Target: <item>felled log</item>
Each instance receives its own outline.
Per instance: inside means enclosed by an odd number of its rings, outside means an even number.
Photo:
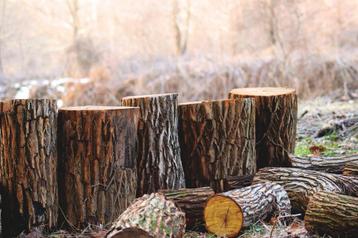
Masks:
[[[319,192],[314,194],[310,199],[304,219],[305,227],[308,231],[318,233],[322,235],[326,234],[335,237],[357,237],[358,231],[358,198],[329,192]]]
[[[192,187],[211,186],[216,192],[220,192],[224,191],[224,184],[227,176],[246,175],[254,174],[256,170],[255,149],[255,119],[254,102],[250,99],[229,99],[227,100],[220,100],[185,103],[179,105],[179,137],[181,149],[181,154],[187,187]]]
[[[208,187],[203,187],[199,188],[184,188],[176,190],[161,190],[160,192],[164,194],[167,200],[172,200],[176,205],[178,207],[185,213],[186,221],[186,227],[189,229],[199,229],[204,227],[204,216],[203,218],[205,204],[209,197],[213,196],[214,192],[212,188]]]
[[[289,159],[289,154],[294,152],[296,135],[297,117],[297,97],[294,89],[286,88],[271,88],[243,88],[233,89],[229,94],[229,98],[252,98],[255,100],[256,114],[256,149],[257,167],[260,168],[271,166],[277,167],[280,166],[291,166],[291,163]]]
[[[352,162],[346,163],[343,169],[343,175],[350,176],[358,176],[358,161],[356,161]]]
[[[155,192],[161,189],[176,189],[185,187],[184,173],[180,156],[180,150],[178,136],[178,129],[177,94],[158,94],[156,95],[150,95],[134,97],[126,97],[122,99],[122,104],[126,106],[133,106],[140,107],[140,117],[138,129],[138,164],[137,168],[138,176],[138,182],[137,197],[147,193]]]
[[[348,195],[357,196],[358,194],[358,180],[351,177],[340,175],[321,172],[320,171],[306,170],[294,168],[262,168],[254,175],[253,183],[272,182],[280,184],[287,192],[290,198],[293,209],[297,210],[299,212],[305,212],[310,196],[319,191],[323,191],[340,193]]]
[[[59,109],[58,130],[58,137],[59,159],[59,190],[62,195],[60,199],[60,205],[63,212],[62,221],[81,229],[88,224],[107,224],[113,222],[118,216],[135,199],[136,191],[136,158],[137,128],[139,116],[139,109],[131,107],[119,107],[88,106],[84,107],[71,107]]]
[[[337,157],[313,157],[315,156],[309,157],[300,157],[291,155],[290,157],[292,164],[293,167],[304,169],[314,170],[326,172],[333,173],[341,174],[343,171],[346,164],[353,161],[358,161],[358,154],[354,154],[356,155],[352,155]]]
[[[57,137],[56,133],[57,119],[57,106],[55,100],[39,99],[15,100],[1,102],[0,129],[1,136],[0,141],[1,154],[0,159],[1,202],[2,232],[3,237],[14,237],[24,230],[29,231],[32,227],[42,225],[48,230],[53,228],[57,225],[58,193],[58,189],[56,169],[57,165],[57,150],[56,145]]]
[[[175,205],[173,201],[166,200],[164,194],[153,193],[149,195],[147,194],[135,200],[118,218],[113,224],[106,236],[108,238],[139,237],[163,238],[168,237],[179,238],[183,237],[185,230],[185,214]]]
[[[254,175],[244,175],[242,176],[231,176],[227,177],[225,182],[224,189],[226,191],[237,189],[249,186],[253,183],[252,182]]]
[[[274,213],[285,215],[290,214],[291,206],[289,198],[282,186],[274,183],[262,183],[239,189],[230,191],[212,196],[207,203],[204,211],[205,223],[208,231],[213,233],[221,237],[237,237],[242,227],[247,227],[260,220],[266,219]]]

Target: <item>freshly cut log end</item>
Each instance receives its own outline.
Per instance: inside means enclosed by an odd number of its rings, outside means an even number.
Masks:
[[[58,134],[59,162],[58,174],[61,197],[60,204],[63,213],[61,217],[63,223],[67,223],[81,229],[89,224],[99,224],[106,225],[114,221],[118,216],[135,198],[137,186],[136,163],[137,154],[136,150],[137,136],[137,128],[139,116],[139,108],[127,107],[87,106],[83,107],[71,107],[59,109]]]
[[[57,149],[56,145],[57,141],[56,129],[57,125],[57,106],[55,100],[43,99],[18,99],[16,100],[4,101],[0,103],[1,110],[0,119],[0,154],[1,199],[2,233],[3,237],[16,237],[20,232],[29,231],[32,227],[39,226],[43,226],[46,230],[50,230],[57,225],[58,207],[58,189],[56,167],[57,169]]]
[[[147,196],[147,194],[135,200],[118,218],[113,224],[106,236],[107,238],[120,237],[137,237],[135,236],[130,236],[132,231],[142,237],[163,237],[182,238],[185,231],[185,214],[175,205],[173,201],[167,200],[163,194],[153,193]]]
[[[309,201],[309,197],[315,193],[320,191],[333,192],[354,196],[358,196],[358,179],[352,177],[328,173],[318,171],[293,168],[262,168],[254,175],[253,184],[267,182],[274,182],[282,186],[287,192],[291,201],[292,206],[295,211],[302,213],[304,213],[307,207]]]
[[[291,163],[289,159],[289,154],[294,152],[296,135],[297,117],[297,98],[295,90],[290,88],[281,88],[265,87],[263,88],[243,88],[233,89],[229,94],[229,98],[251,98],[255,100],[256,114],[256,149],[257,167],[260,168],[271,166],[291,166]]]
[[[219,236],[230,237],[236,237],[239,233],[242,227],[247,227],[260,220],[266,219],[275,213],[289,215],[291,211],[291,206],[290,201],[286,192],[280,185],[273,183],[262,183],[239,189],[230,191],[212,196],[207,203],[204,212],[205,222],[207,230]]]
[[[199,188],[184,188],[176,190],[160,190],[161,193],[163,193],[167,200],[173,201],[176,205],[178,207],[185,213],[186,219],[186,225],[187,229],[195,230],[199,230],[204,228],[204,208],[207,201],[209,197],[213,196],[215,194],[212,188],[208,187],[203,187]]]
[[[178,103],[177,94],[160,94],[156,95],[151,95],[128,97],[122,99],[123,106],[135,106],[140,108],[140,117],[138,129],[138,159],[137,163],[138,181],[137,197],[144,194],[158,191],[160,189],[176,189],[185,187],[185,181],[183,168],[180,156],[180,150],[178,136]]]
[[[255,109],[253,99],[227,99],[225,100],[220,100],[184,103],[179,105],[179,138],[181,149],[181,153],[186,180],[187,187],[192,187],[211,186],[216,192],[220,192],[224,191],[225,180],[228,176],[247,175],[254,174],[256,170],[255,147]]]
[[[310,199],[304,219],[306,229],[311,232],[319,233],[321,235],[327,234],[336,237],[357,237],[358,231],[358,198],[329,192],[317,192]]]
[[[358,161],[354,161],[356,162],[350,162],[345,164],[343,171],[343,175],[350,176],[358,176]],[[358,158],[358,155],[356,155],[357,156]]]

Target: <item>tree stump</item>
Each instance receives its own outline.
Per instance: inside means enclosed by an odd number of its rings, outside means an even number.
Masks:
[[[184,173],[180,156],[180,151],[178,137],[177,94],[158,94],[156,95],[150,95],[134,97],[126,97],[122,99],[122,104],[126,106],[133,106],[140,107],[140,117],[138,129],[138,139],[139,143],[138,148],[139,153],[137,166],[138,178],[138,182],[137,197],[147,193],[155,192],[161,189],[176,189],[185,187]]]
[[[322,235],[326,234],[335,237],[350,237],[352,238],[357,237],[358,229],[358,198],[329,192],[319,192],[314,194],[310,199],[304,220],[306,229],[311,232],[316,232]]]
[[[182,238],[185,231],[185,214],[178,208],[176,206],[173,201],[167,200],[163,194],[153,193],[149,195],[147,194],[135,200],[119,217],[113,224],[106,236],[106,238],[146,237],[158,238],[164,238],[168,237],[177,238]]]
[[[208,198],[214,195],[214,191],[209,187],[202,187],[200,188],[184,188],[176,190],[161,190],[160,192],[164,194],[167,200],[172,200],[181,210],[185,212],[186,222],[186,228],[193,230],[201,230],[204,226],[204,209],[206,202]]]
[[[254,177],[253,183],[272,182],[280,184],[287,192],[290,198],[293,209],[298,212],[305,212],[310,196],[317,192],[322,191],[333,192],[356,196],[358,195],[358,180],[351,177],[340,175],[310,170],[306,170],[293,168],[263,168],[258,171]]]
[[[186,180],[186,187],[194,187],[211,186],[216,192],[220,192],[224,191],[224,186],[227,176],[246,175],[254,174],[256,170],[255,149],[255,109],[253,100],[249,99],[228,99],[226,100],[207,101],[184,103],[179,105],[179,138],[181,149],[181,154]]]
[[[355,162],[350,162],[346,163],[343,169],[343,175],[350,176],[358,176],[358,161],[353,161]]]
[[[275,212],[282,215],[290,214],[291,207],[289,198],[282,186],[274,183],[262,183],[239,189],[226,192],[221,194],[217,194],[210,198],[207,202],[204,213],[207,230],[221,237],[237,237],[242,227],[247,227],[260,220],[266,219]]]
[[[285,167],[291,165],[289,158],[289,154],[294,152],[296,136],[297,116],[297,97],[294,89],[286,88],[241,88],[237,89],[233,89],[229,94],[229,98],[252,98],[255,100],[256,112],[256,151],[257,165],[258,169],[265,167],[272,166],[276,167],[281,166]]]
[[[1,154],[0,158],[1,198],[2,235],[5,237],[12,237],[16,236],[23,231],[28,231],[35,226],[44,225],[47,230],[54,228],[57,224],[58,208],[58,189],[56,169],[57,167],[56,129],[57,125],[57,106],[55,100],[39,99],[15,100],[1,102],[0,131],[1,136],[0,141]]]
[[[354,155],[352,155],[337,157],[300,157],[291,155],[290,158],[293,167],[312,170],[321,171],[325,172],[341,174],[344,170],[344,169],[349,163],[354,161],[358,162],[358,154]],[[344,174],[347,175],[349,174]]]
[[[135,168],[137,156],[136,150],[137,136],[137,125],[139,117],[139,109],[131,107],[119,107],[88,106],[84,107],[71,107],[59,109],[58,133],[59,163],[59,192],[64,195],[60,198],[60,204],[63,214],[62,221],[77,228],[82,228],[88,224],[101,224],[105,225],[112,222],[135,199],[136,187],[136,172]]]

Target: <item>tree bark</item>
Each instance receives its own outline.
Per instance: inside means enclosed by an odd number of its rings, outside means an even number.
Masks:
[[[225,191],[228,191],[245,187],[249,186],[253,183],[252,182],[254,175],[245,175],[243,176],[230,176],[226,179],[224,187]]]
[[[340,193],[348,195],[357,196],[358,194],[358,180],[351,177],[341,175],[333,174],[310,170],[306,170],[294,168],[263,168],[258,171],[254,177],[253,183],[260,183],[269,181],[280,184],[287,192],[290,198],[293,209],[299,212],[305,212],[310,196],[319,191],[323,191]]]
[[[187,187],[193,187],[210,186],[217,192],[224,191],[224,186],[227,176],[246,175],[254,174],[256,170],[255,151],[255,121],[254,102],[250,99],[239,100],[231,99],[226,100],[207,101],[179,104],[179,138],[181,149],[181,155],[185,174]]]
[[[343,175],[350,176],[358,176],[358,161],[353,161],[355,162],[350,162],[345,164],[345,166],[343,170]]]
[[[229,98],[252,98],[255,100],[256,114],[256,151],[257,165],[258,169],[265,167],[272,166],[276,167],[283,166],[291,166],[291,163],[289,159],[289,154],[294,152],[296,136],[297,116],[297,98],[295,90],[287,88],[243,88],[239,89],[233,89],[229,94]]]
[[[334,173],[341,174],[343,171],[346,164],[353,161],[357,161],[358,163],[358,154],[354,155],[353,155],[338,157],[300,157],[291,155],[290,157],[292,164],[292,166],[297,168],[313,170],[326,172],[330,173]]]
[[[190,188],[184,189],[186,188],[175,190],[161,190],[160,192],[164,194],[167,200],[171,200],[183,211],[185,212],[186,222],[186,228],[193,230],[201,230],[204,226],[204,219],[203,214],[205,205],[208,198],[214,195],[214,191],[209,187],[203,187],[199,188]]]
[[[113,224],[106,236],[108,238],[141,237],[168,237],[179,238],[183,237],[185,230],[185,214],[178,208],[176,206],[173,201],[167,200],[163,194],[153,193],[149,195],[147,194],[135,200],[118,218]]]
[[[135,199],[136,187],[136,161],[137,125],[139,117],[139,109],[131,107],[113,107],[90,106],[86,107],[73,107],[60,109],[58,124],[58,147],[60,152],[59,157],[59,191],[63,195],[60,199],[60,203],[63,214],[62,220],[68,224],[77,228],[82,228],[88,224],[101,224],[105,225],[112,222]]]
[[[329,192],[317,192],[310,199],[304,220],[306,229],[311,232],[315,232],[322,235],[326,234],[335,237],[357,237],[358,227],[358,198]]]
[[[140,107],[140,117],[138,129],[139,148],[138,163],[137,169],[138,175],[138,182],[137,197],[147,193],[155,192],[161,189],[176,189],[185,187],[184,173],[180,156],[180,151],[178,137],[177,98],[177,94],[159,94],[153,95],[134,97],[126,97],[122,99],[122,104],[126,106],[136,106]]]
[[[262,183],[239,189],[230,191],[220,194],[215,195],[209,199],[206,205],[204,213],[207,230],[221,237],[237,237],[242,227],[247,227],[257,222],[257,221],[266,219],[274,213],[282,215],[290,214],[291,206],[289,198],[282,186],[274,183]]]
[[[1,201],[2,233],[4,237],[14,237],[24,230],[29,231],[32,227],[42,225],[48,230],[52,229],[57,225],[58,193],[58,189],[56,169],[57,165],[56,135],[57,119],[57,106],[55,100],[39,99],[30,100],[14,100],[1,102],[0,131],[1,136],[0,141],[0,149],[1,153],[0,160]]]

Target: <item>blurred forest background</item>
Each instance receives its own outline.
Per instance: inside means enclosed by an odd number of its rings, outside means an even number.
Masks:
[[[347,99],[357,97],[358,79],[358,0],[166,0],[0,0],[0,81],[2,98],[21,97],[49,97],[61,99],[62,105],[105,104],[118,104],[120,97],[132,94],[143,94],[179,91],[182,100],[218,98],[226,97],[229,90],[234,87],[255,86],[286,86],[295,87],[302,99],[333,93]]]

